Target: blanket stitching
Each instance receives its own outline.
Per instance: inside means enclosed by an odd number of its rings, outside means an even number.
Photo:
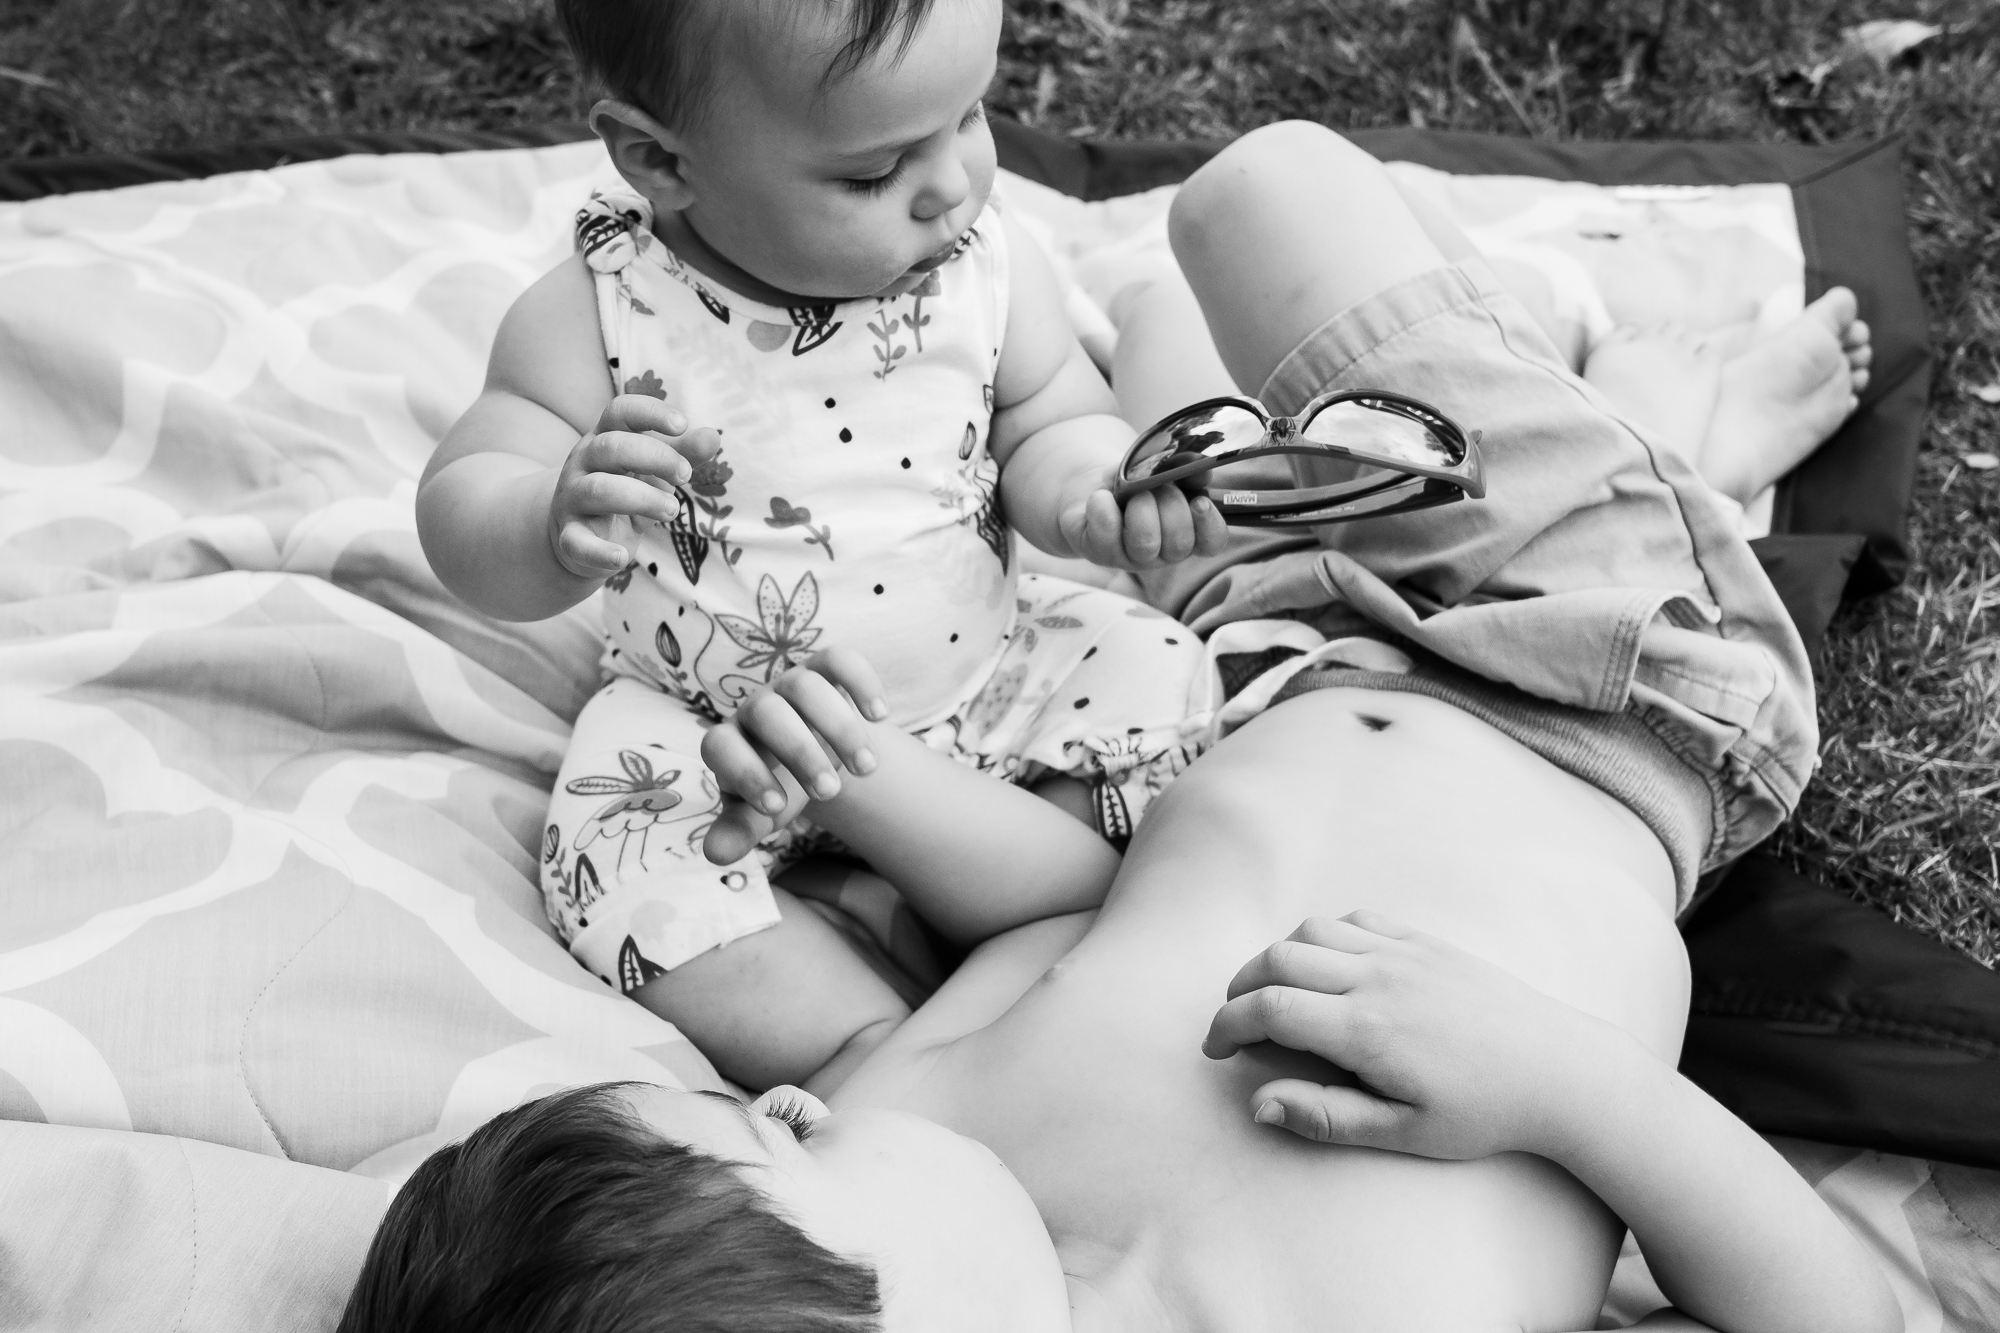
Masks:
[[[348,892],[341,902],[270,976],[246,1010],[239,1036],[238,1051],[239,1076],[247,1097],[286,1161],[296,1160],[262,1105],[250,1081],[246,1049],[248,1027],[267,993],[275,983],[333,921],[342,915],[353,902],[353,886],[350,878]]]
[[[1949,1216],[1978,1241],[2000,1255],[2000,1244],[1966,1220],[1940,1183],[1934,1165],[1929,1181],[1932,1188],[1945,1208]]]
[[[198,1201],[194,1171],[188,1157],[184,1140],[177,1136],[173,1140],[188,1176],[190,1220],[190,1268],[187,1291],[182,1309],[176,1321],[175,1333],[184,1328],[197,1284],[199,1261],[199,1234]]]

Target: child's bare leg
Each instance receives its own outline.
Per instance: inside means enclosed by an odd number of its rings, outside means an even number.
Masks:
[[[1701,472],[1715,489],[1745,502],[1776,482],[1832,435],[1855,409],[1868,381],[1872,352],[1868,326],[1857,317],[1857,301],[1851,290],[1836,287],[1817,300],[1785,328],[1753,344],[1723,365],[1716,407],[1701,452]]]
[[[779,1084],[796,1084],[817,1095],[834,1087],[909,1015],[909,1007],[826,920],[786,891],[772,887],[783,920],[778,925],[702,953],[632,991],[632,999],[672,1023],[730,1079],[757,1092]]]
[[[1394,285],[1476,251],[1442,219],[1418,218],[1377,160],[1326,128],[1298,121],[1266,126],[1238,139],[1190,177],[1175,200],[1168,223],[1173,246],[1232,380],[1257,392],[1283,358],[1331,315]]]
[[[1126,289],[1113,317],[1120,333],[1114,354],[1113,385],[1122,418],[1140,430],[1186,404],[1239,391],[1216,349],[1193,291],[1175,266],[1168,265],[1142,289]]]
[[[1657,437],[1698,471],[1701,467],[1703,449],[1718,400],[1726,354],[1721,340],[1670,322],[1644,328],[1624,327],[1613,330],[1590,352],[1582,375],[1623,416]]]

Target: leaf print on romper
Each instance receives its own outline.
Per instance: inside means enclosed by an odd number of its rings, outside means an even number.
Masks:
[[[644,870],[649,842],[654,827],[700,819],[712,813],[712,808],[692,809],[672,817],[668,813],[683,804],[683,797],[672,787],[682,774],[676,769],[657,776],[648,757],[637,750],[625,749],[618,754],[625,777],[587,776],[566,782],[564,790],[574,795],[614,794],[614,798],[594,813],[575,839],[574,848],[581,853],[595,841],[619,839],[617,865],[621,872],[634,835],[639,837],[638,866]],[[705,795],[713,785],[705,772],[701,775]]]
[[[633,936],[628,935],[621,946],[618,961],[618,987],[622,993],[629,995],[653,979],[666,975],[666,970],[642,955]]]
[[[768,574],[761,576],[757,591],[758,624],[742,618],[718,613],[714,618],[726,634],[747,653],[736,661],[737,669],[748,672],[763,668],[762,684],[803,661],[822,631],[811,624],[819,608],[819,588],[813,573],[804,573],[789,597],[782,595],[775,580]]]
[[[776,529],[799,526],[805,527],[809,535],[804,538],[807,545],[820,545],[830,560],[835,559],[831,541],[830,527],[816,527],[811,524],[811,509],[801,506],[795,507],[782,497],[773,496],[770,501],[771,515],[764,520],[767,526]]]
[[[690,584],[697,583],[712,542],[722,552],[726,563],[733,566],[743,554],[741,548],[728,541],[729,527],[726,521],[733,512],[733,506],[722,502],[734,471],[719,454],[694,466],[687,486],[674,488],[681,509],[667,526],[670,543],[683,574]]]

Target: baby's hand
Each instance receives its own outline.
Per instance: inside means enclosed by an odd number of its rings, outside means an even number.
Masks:
[[[791,668],[744,701],[733,718],[709,729],[701,744],[701,756],[725,795],[721,812],[704,836],[703,853],[715,864],[731,864],[796,815],[807,799],[831,800],[840,793],[839,765],[860,776],[874,770],[877,760],[869,745],[869,722],[884,719],[889,712],[878,675],[858,653],[832,647]]]
[[[1100,565],[1129,570],[1150,570],[1197,555],[1215,555],[1225,550],[1229,532],[1219,510],[1206,495],[1191,499],[1176,486],[1162,486],[1130,496],[1122,508],[1108,487],[1094,480],[1084,495],[1066,501],[1059,517],[1059,529],[1075,554]]]
[[[1377,912],[1358,911],[1338,920],[1312,919],[1247,963],[1232,981],[1202,1048],[1213,1059],[1227,1059],[1243,1046],[1266,1040],[1318,1055],[1358,1077],[1361,1087],[1322,1086],[1303,1079],[1277,1079],[1252,1093],[1255,1119],[1319,1141],[1375,1147],[1438,1158],[1469,1159],[1509,1150],[1542,1151],[1556,1143],[1565,1114],[1588,1104],[1591,1075],[1608,1044],[1626,1040],[1623,1032],[1538,992],[1500,968]]]
[[[629,393],[613,399],[594,428],[572,448],[560,470],[549,509],[550,547],[563,568],[580,577],[601,579],[617,572],[634,558],[634,518],[650,518],[665,523],[676,517],[681,504],[671,488],[689,481],[693,464],[712,457],[721,443],[715,431],[705,428],[690,431],[685,416],[659,399]]]

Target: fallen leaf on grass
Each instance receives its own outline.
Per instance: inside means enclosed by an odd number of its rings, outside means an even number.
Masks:
[[[1867,56],[1884,69],[1898,57],[1941,34],[1943,30],[1936,26],[1911,20],[1873,20],[1848,29],[1843,34],[1843,53],[1844,57]]]
[[[1984,471],[2000,467],[2000,456],[1987,452],[1976,452],[1964,456],[1962,460],[1966,467],[1973,470]]]
[[[1970,391],[1974,396],[1983,402],[1990,404],[2000,404],[2000,380],[1996,382],[1975,388]]]

